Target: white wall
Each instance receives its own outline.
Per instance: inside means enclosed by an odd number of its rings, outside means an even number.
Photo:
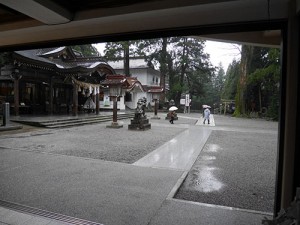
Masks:
[[[104,93],[104,99],[103,101],[99,101],[100,107],[100,109],[113,109],[113,101],[109,101],[109,97],[108,93]],[[121,110],[125,110],[124,97],[123,95],[120,99],[121,100],[117,102],[117,109]]]
[[[143,97],[147,97],[147,93],[142,92],[139,87],[135,87],[132,91],[131,93],[132,95],[132,100],[131,102],[127,102],[125,103],[127,107],[131,109],[135,109],[137,107],[137,103],[138,99],[142,98]]]

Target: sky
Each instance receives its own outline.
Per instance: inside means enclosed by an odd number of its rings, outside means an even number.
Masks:
[[[210,55],[210,60],[213,66],[219,66],[220,61],[221,62],[224,70],[226,72],[229,65],[231,63],[233,59],[239,60],[240,58],[240,54],[239,45],[230,43],[211,41],[206,41],[205,43],[205,47],[204,51]],[[103,43],[99,43],[101,44],[96,44],[94,45],[103,56],[103,52],[105,44]]]
[[[213,66],[219,66],[220,61],[221,62],[224,70],[226,72],[229,65],[233,60],[234,59],[239,60],[240,58],[240,45],[230,43],[220,42],[210,41],[206,41],[205,44],[205,49],[204,51],[210,55],[210,60]]]

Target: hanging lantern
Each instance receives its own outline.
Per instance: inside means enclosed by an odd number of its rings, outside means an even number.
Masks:
[[[81,92],[81,88],[82,87],[78,86],[78,92]]]

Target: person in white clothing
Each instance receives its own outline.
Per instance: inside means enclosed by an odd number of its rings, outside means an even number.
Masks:
[[[209,125],[210,123],[210,111],[207,107],[204,111],[204,119],[203,123],[204,125],[206,120],[207,120]]]

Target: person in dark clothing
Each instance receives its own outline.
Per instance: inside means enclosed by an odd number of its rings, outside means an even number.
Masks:
[[[174,111],[170,111],[172,112],[169,112],[169,115],[170,119],[169,121],[172,125],[174,122],[175,112]]]

